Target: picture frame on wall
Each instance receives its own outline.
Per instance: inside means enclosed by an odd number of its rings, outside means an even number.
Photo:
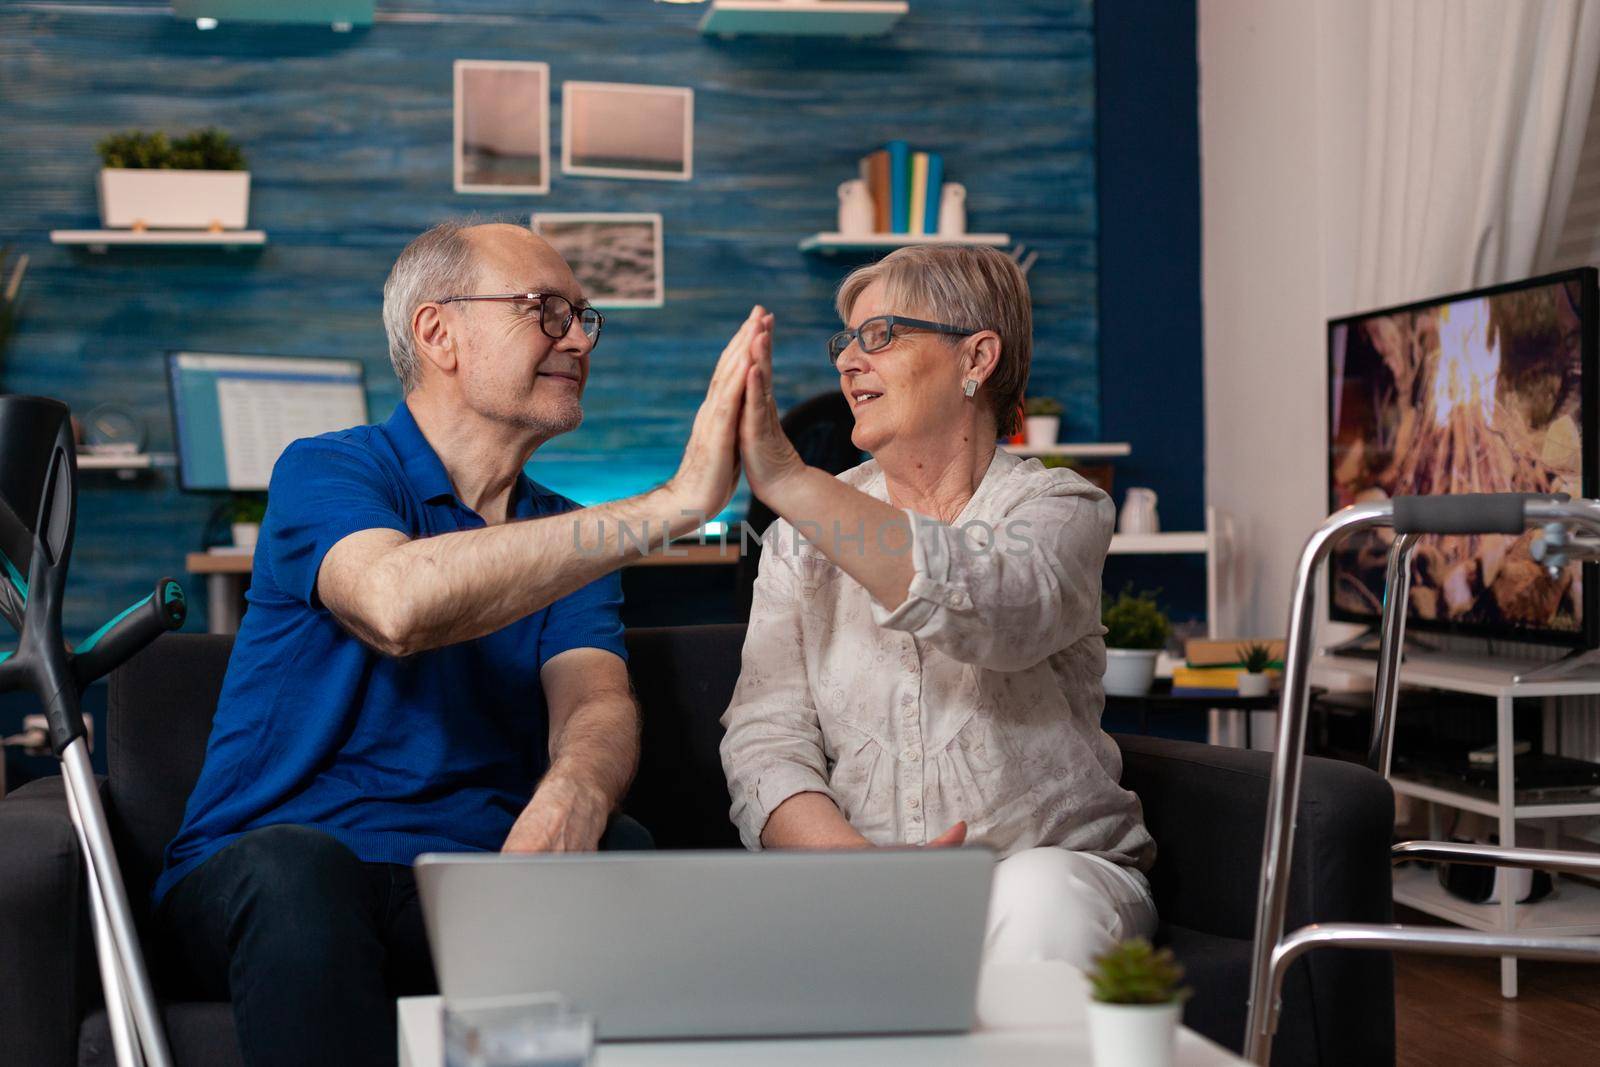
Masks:
[[[693,177],[693,88],[636,84],[569,81],[562,83],[562,169],[564,174],[632,179],[688,181]]]
[[[551,185],[549,64],[527,61],[456,60],[454,66],[454,191],[471,194],[547,194]]]
[[[535,213],[529,226],[553,246],[569,264],[590,303],[599,309],[664,307],[663,219],[660,213]]]

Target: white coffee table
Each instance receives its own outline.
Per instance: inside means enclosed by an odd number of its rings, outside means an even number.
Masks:
[[[742,1067],[756,1063],[778,1067],[856,1067],[1068,1067],[1093,1064],[1085,1016],[1086,984],[1081,973],[1064,964],[1042,963],[986,966],[980,980],[978,1003],[979,1029],[967,1034],[918,1037],[868,1037],[601,1043],[596,1058],[599,1067]],[[442,1067],[441,997],[400,998],[398,1020],[401,1067]],[[1179,1028],[1176,1061],[1177,1067],[1248,1067],[1248,1062],[1187,1028]]]

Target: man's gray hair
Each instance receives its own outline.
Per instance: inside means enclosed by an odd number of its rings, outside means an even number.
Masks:
[[[842,283],[836,297],[836,310],[848,327],[854,303],[871,283],[883,281],[885,298],[897,313],[927,318],[974,331],[993,330],[1001,337],[1000,359],[979,395],[987,397],[1001,435],[1009,435],[1020,429],[1022,400],[1030,372],[1032,344],[1031,298],[1025,276],[1009,256],[990,247],[947,244],[902,247],[877,262],[853,271]]]
[[[384,287],[383,319],[388,340],[390,359],[406,395],[420,383],[421,368],[412,331],[412,316],[419,305],[451,296],[466,295],[477,277],[477,263],[471,242],[465,232],[469,224],[458,220],[448,220],[432,227],[410,242],[395,261]]]

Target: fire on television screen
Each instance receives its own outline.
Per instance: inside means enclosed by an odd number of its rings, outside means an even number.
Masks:
[[[1329,509],[1410,494],[1529,492],[1595,497],[1600,466],[1594,453],[1597,440],[1596,270],[1587,268],[1331,321],[1329,325],[1330,422]],[[1593,565],[1571,564],[1553,580],[1529,554],[1535,532],[1516,535],[1425,537],[1416,549],[1407,626],[1571,646],[1594,646],[1600,633]],[[1329,568],[1331,616],[1339,620],[1375,623],[1380,615],[1387,552],[1394,536],[1388,530],[1353,536],[1335,549]]]

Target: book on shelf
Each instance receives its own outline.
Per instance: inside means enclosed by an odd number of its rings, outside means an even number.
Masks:
[[[874,233],[887,233],[891,231],[890,203],[890,159],[887,149],[879,149],[862,158],[860,162],[861,177],[866,181],[874,207]]]
[[[939,217],[942,198],[943,172],[942,154],[930,151],[927,155],[925,208],[923,227],[923,232],[927,234],[939,234]]]
[[[910,185],[910,198],[908,212],[908,233],[921,236],[925,231],[927,183],[928,171],[928,154],[924,152],[914,152],[911,156]]]
[[[1221,639],[1192,638],[1185,642],[1185,663],[1192,668],[1221,667],[1242,667],[1242,651],[1245,646],[1260,644],[1267,646],[1272,666],[1281,668],[1286,649],[1286,643],[1282,638],[1241,637]]]
[[[902,140],[892,140],[886,146],[890,164],[890,205],[891,233],[904,234],[909,233],[910,167],[910,156],[908,143]]]

